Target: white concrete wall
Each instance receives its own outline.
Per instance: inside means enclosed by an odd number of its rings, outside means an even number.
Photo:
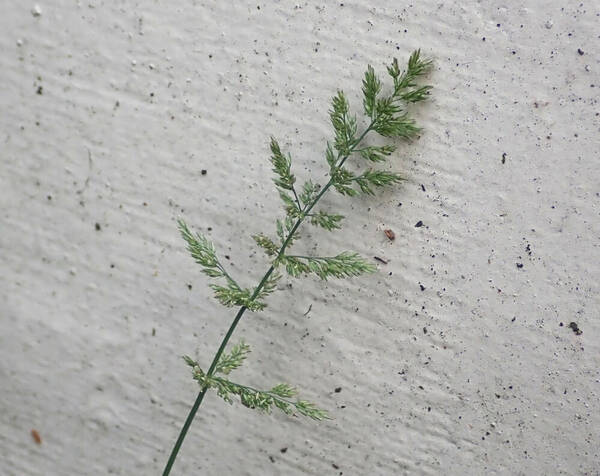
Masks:
[[[175,228],[178,215],[212,238],[235,274],[248,286],[255,284],[268,264],[249,236],[260,231],[271,232],[280,205],[269,177],[268,136],[273,133],[293,156],[299,177],[324,177],[324,141],[331,137],[327,103],[338,87],[346,90],[356,110],[360,110],[360,84],[367,62],[383,73],[385,64],[419,47],[436,60],[432,101],[415,112],[426,131],[420,141],[400,147],[392,166],[407,175],[406,185],[373,198],[344,200],[332,193],[325,204],[349,217],[342,232],[306,231],[303,246],[325,253],[348,249],[390,260],[377,274],[350,281],[285,280],[285,290],[273,296],[267,312],[245,316],[239,331],[254,348],[248,365],[237,373],[239,380],[261,386],[285,380],[298,385],[306,397],[331,410],[336,420],[320,424],[277,414],[267,417],[209,395],[186,441],[173,474],[233,475],[558,474],[600,474],[599,123],[598,4],[560,1],[508,2],[262,2],[52,1],[2,3],[0,46],[0,475],[159,474],[198,389],[179,355],[198,353],[207,364],[235,312],[217,306]],[[392,228],[398,238],[390,244],[382,229]],[[38,430],[42,444],[35,444],[30,430]],[[568,325],[574,321],[583,332],[577,336]]]

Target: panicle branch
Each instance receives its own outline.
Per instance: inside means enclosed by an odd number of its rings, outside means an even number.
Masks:
[[[232,348],[231,352],[221,357],[213,375],[209,375],[201,369],[197,361],[188,356],[184,356],[184,360],[192,369],[193,377],[203,389],[214,388],[219,396],[229,403],[233,403],[233,396],[238,396],[242,404],[248,408],[260,410],[269,413],[276,408],[289,415],[299,414],[317,420],[329,419],[328,413],[324,410],[320,409],[314,404],[307,401],[298,399],[292,400],[298,393],[295,388],[286,383],[280,383],[268,390],[260,390],[234,382],[226,378],[215,376],[214,373],[221,373],[227,375],[233,370],[241,366],[250,350],[248,345],[242,342]]]
[[[251,311],[258,311],[264,309],[267,305],[260,299],[267,294],[263,292],[255,296],[251,290],[246,288],[241,288],[233,278],[229,275],[220,262],[217,257],[214,245],[205,237],[198,233],[194,235],[189,229],[183,220],[178,220],[178,225],[182,236],[188,245],[188,250],[197,263],[201,265],[205,274],[212,278],[222,278],[226,281],[224,285],[211,283],[209,286],[214,292],[215,298],[222,304],[227,307],[242,306]]]
[[[227,375],[232,371],[236,369],[242,365],[247,356],[250,352],[250,348],[242,339],[238,344],[234,345],[229,353],[223,354],[219,360],[215,368],[215,373],[221,373]]]
[[[296,277],[302,274],[314,273],[321,279],[326,280],[331,277],[340,278],[354,277],[359,275],[376,271],[376,267],[356,253],[350,252],[343,252],[335,256],[329,257],[301,256],[295,255],[284,255],[279,258],[280,263],[285,266],[286,270],[291,276]]]

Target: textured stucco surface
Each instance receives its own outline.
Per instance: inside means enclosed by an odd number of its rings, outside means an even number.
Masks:
[[[271,232],[279,204],[269,177],[267,138],[273,133],[292,154],[299,177],[324,177],[324,141],[331,137],[327,115],[329,98],[342,87],[358,111],[361,76],[369,61],[380,71],[395,55],[403,60],[416,47],[435,59],[433,100],[415,112],[425,130],[422,139],[399,148],[392,165],[409,179],[403,186],[373,198],[346,200],[329,194],[325,204],[349,217],[341,233],[306,231],[303,247],[323,254],[347,248],[389,260],[376,274],[351,281],[286,280],[264,313],[246,315],[238,331],[254,349],[238,379],[261,386],[283,380],[299,385],[305,396],[331,411],[336,420],[320,424],[278,415],[264,416],[208,395],[172,474],[241,475],[543,474],[600,475],[600,264],[599,78],[598,5],[591,2],[438,2],[246,2],[66,1],[2,3],[0,22],[0,475],[159,474],[197,390],[179,355],[199,353],[206,364],[234,314],[216,304],[176,232],[177,216],[211,237],[237,277],[250,287],[268,266],[249,236],[259,231]],[[398,238],[391,244],[382,232],[391,227]],[[36,445],[30,430],[37,429],[43,441]],[[582,331],[579,336],[568,326],[573,320]]]

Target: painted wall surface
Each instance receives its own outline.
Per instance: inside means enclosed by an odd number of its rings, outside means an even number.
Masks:
[[[272,133],[292,155],[298,177],[325,179],[324,143],[332,137],[328,118],[329,98],[342,87],[359,113],[361,78],[368,62],[382,73],[395,55],[403,62],[415,47],[435,59],[432,100],[414,111],[425,132],[419,140],[399,147],[390,169],[404,172],[407,182],[378,196],[348,200],[332,193],[324,205],[348,217],[342,231],[332,233],[306,228],[300,249],[322,254],[348,249],[387,260],[376,274],[347,281],[286,278],[264,313],[246,314],[236,335],[245,337],[254,352],[237,379],[258,387],[289,380],[336,418],[321,424],[277,414],[265,416],[208,395],[172,474],[235,475],[488,475],[600,475],[600,224],[598,3],[557,1],[507,2],[257,2],[58,1],[2,2],[0,31],[0,475],[159,475],[198,389],[180,355],[198,355],[206,366],[235,313],[218,305],[176,231],[177,216],[212,239],[231,270],[245,286],[254,286],[269,264],[250,237],[260,231],[272,233],[280,205],[270,178],[268,139]],[[397,236],[391,243],[382,232],[389,227]]]

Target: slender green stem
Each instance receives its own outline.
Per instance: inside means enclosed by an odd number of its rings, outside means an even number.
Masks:
[[[163,476],[168,476],[187,433],[205,395],[207,388],[203,387],[199,393],[194,404],[191,409],[182,428],[163,472]],[[283,255],[295,233],[311,210],[333,184],[333,178],[331,178],[309,205],[305,209],[292,228],[287,236],[280,249],[275,260]],[[247,308],[243,305],[236,315],[220,345],[219,349],[215,355],[207,373],[207,377],[212,377],[219,360],[243,315]],[[340,163],[335,167],[341,167],[354,151],[367,134],[373,128],[374,121],[367,128],[353,144],[347,154],[341,158]],[[274,270],[274,265],[271,265],[255,289],[250,299],[252,300],[257,297]],[[294,194],[299,203],[298,198],[294,189]]]
[[[187,433],[208,388],[204,387],[199,393],[194,404],[191,409],[182,428],[163,472],[163,476],[168,476],[174,463],[178,453]],[[236,315],[216,354],[207,373],[208,377],[212,376],[220,358],[228,343],[240,320],[247,308],[243,305]],[[274,266],[271,266],[255,290],[251,299],[256,297],[274,270]]]
[[[169,475],[183,441],[199,407],[206,393],[207,389],[205,388],[200,391],[192,408],[190,411],[182,428],[163,472],[163,476]]]
[[[298,196],[294,186],[292,184],[292,191],[294,195],[296,203],[299,209],[303,208],[302,207],[301,203]]]
[[[223,266],[219,263],[217,265],[218,269],[222,272],[228,282],[232,283],[234,285],[239,289],[239,285],[237,283],[228,273]]]

